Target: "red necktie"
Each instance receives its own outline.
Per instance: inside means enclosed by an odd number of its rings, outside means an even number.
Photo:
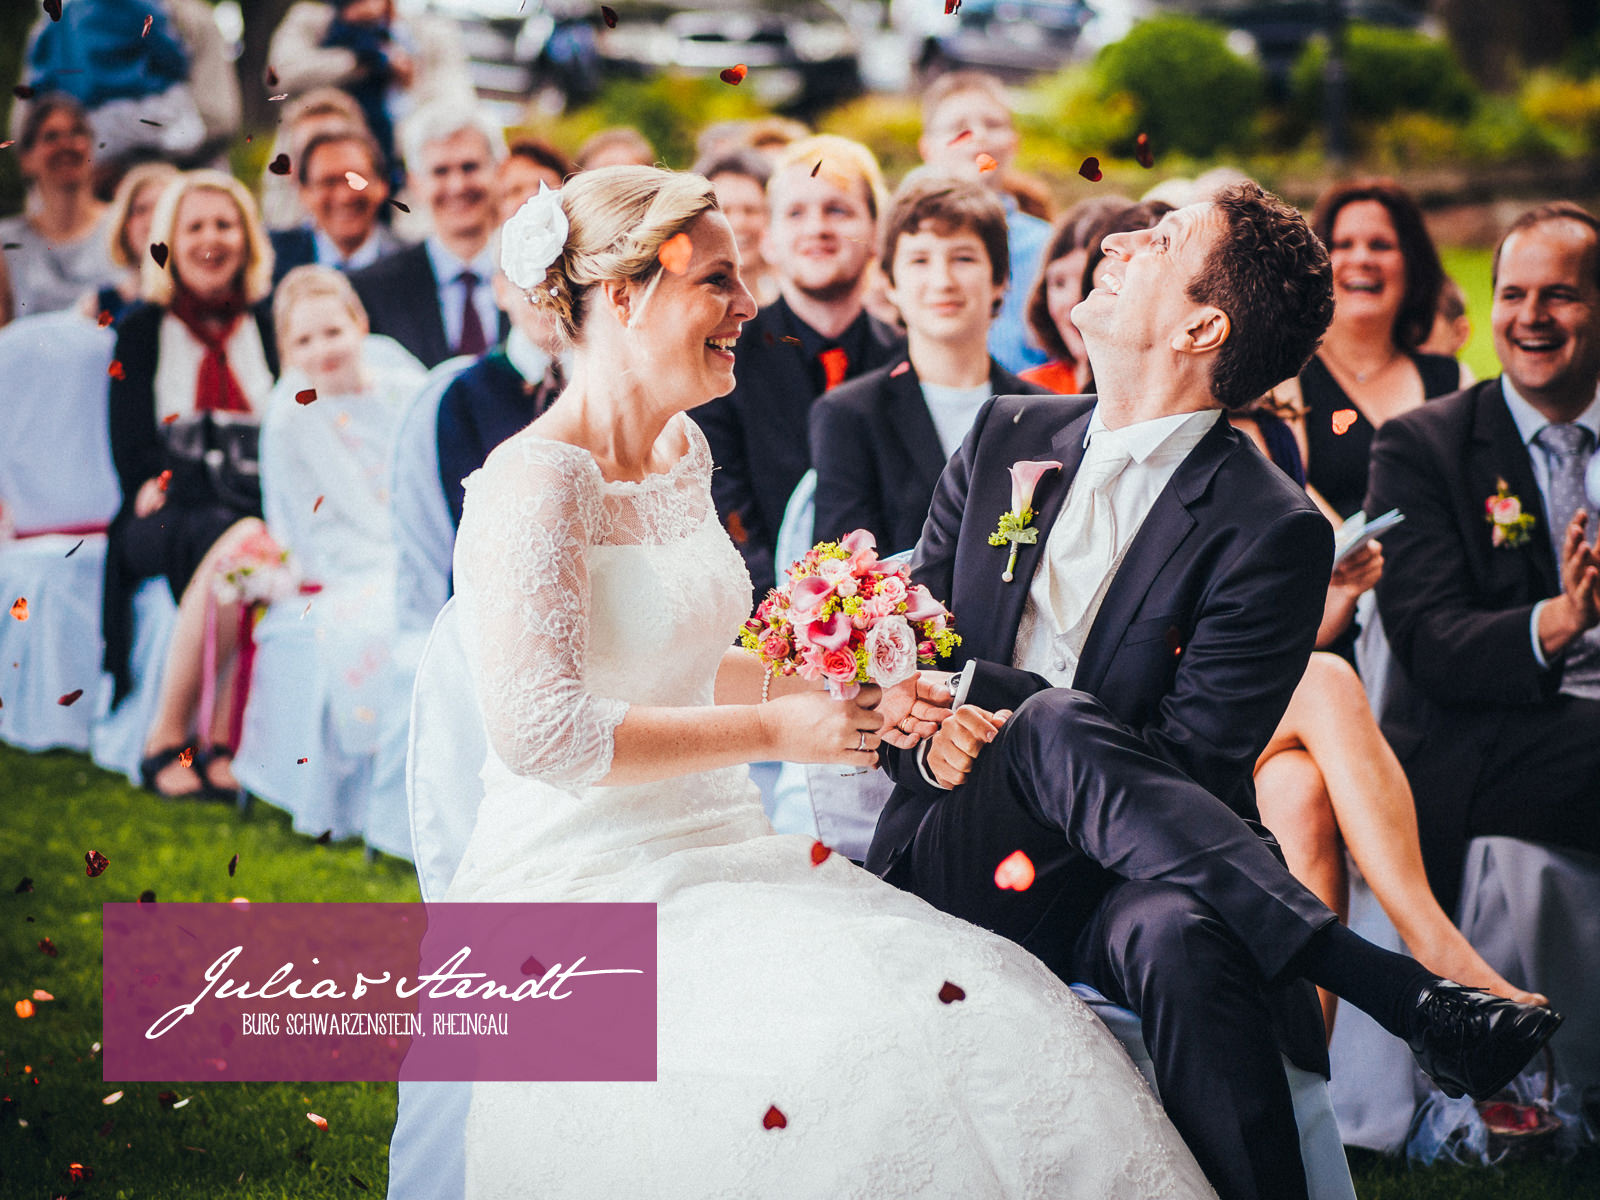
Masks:
[[[823,368],[825,379],[824,391],[830,390],[846,380],[849,367],[847,352],[842,347],[833,347],[823,350],[819,355],[819,360]]]
[[[479,280],[473,271],[464,271],[457,277],[464,287],[464,308],[457,354],[476,356],[483,354],[488,348],[484,330],[474,300],[474,293]]]

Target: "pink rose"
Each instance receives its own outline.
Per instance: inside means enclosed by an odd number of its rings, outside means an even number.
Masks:
[[[865,642],[870,677],[882,687],[890,687],[910,677],[916,669],[916,639],[907,621],[900,617],[889,617],[881,621],[868,632]]]
[[[1514,496],[1492,498],[1489,503],[1489,509],[1491,517],[1496,524],[1505,525],[1513,524],[1521,517],[1522,511],[1520,500]]]
[[[761,643],[761,653],[767,660],[776,662],[785,659],[790,654],[792,647],[788,640],[778,635],[772,635]]]
[[[874,600],[883,600],[893,607],[906,599],[908,592],[907,586],[903,578],[898,575],[884,575],[879,579],[873,596]]]
[[[800,647],[798,673],[805,679],[814,681],[823,677],[823,658],[824,652],[818,648],[810,646]]]
[[[858,666],[855,656],[845,649],[832,649],[824,652],[821,658],[821,670],[824,677],[841,683],[854,681]]]

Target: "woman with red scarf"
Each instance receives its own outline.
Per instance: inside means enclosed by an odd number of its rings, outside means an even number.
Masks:
[[[258,304],[270,292],[272,254],[251,196],[237,181],[217,171],[194,171],[172,181],[156,206],[141,278],[142,303],[128,313],[119,329],[108,400],[112,454],[123,492],[123,505],[110,527],[104,611],[106,667],[116,682],[116,703],[129,691],[133,593],[145,578],[165,576],[180,607],[161,681],[157,713],[146,736],[141,772],[145,785],[167,797],[234,791],[229,735],[231,664],[239,623],[237,604],[218,600],[214,620],[207,620],[218,567],[235,547],[262,530],[253,430],[278,370],[270,315]],[[202,692],[215,691],[210,728],[196,729]],[[216,679],[203,679],[209,626],[215,649]]]

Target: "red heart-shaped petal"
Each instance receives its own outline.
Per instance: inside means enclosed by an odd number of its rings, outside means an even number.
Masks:
[[[150,244],[150,253],[153,260],[159,268],[164,268],[168,260],[170,250],[165,242]]]
[[[120,360],[114,360],[109,364],[107,372],[109,377],[114,380],[120,381],[126,378],[125,370]]]
[[[285,153],[280,153],[269,163],[268,170],[274,174],[284,177],[290,173],[291,167],[289,156]]]
[[[966,995],[964,989],[950,981],[945,981],[938,994],[939,1001],[947,1005],[965,999]]]
[[[763,1118],[763,1127],[768,1130],[787,1128],[787,1119],[784,1113],[773,1104],[766,1112]]]
[[[65,707],[69,707],[78,701],[83,696],[83,689],[79,688],[68,692],[60,696],[57,701],[58,705]]]
[[[831,849],[819,841],[814,841],[810,851],[811,862],[814,867],[822,864],[832,853]]]
[[[43,0],[43,8],[53,21],[59,21],[62,14],[62,0]]]
[[[109,865],[109,861],[99,850],[92,850],[85,853],[86,873],[91,878],[102,875]]]
[[[1000,862],[995,871],[995,882],[997,887],[1004,890],[1024,891],[1031,887],[1035,879],[1035,869],[1031,859],[1020,849],[1013,852]]]
[[[720,71],[720,78],[724,83],[736,86],[742,82],[748,73],[748,67],[742,63]]]
[[[312,404],[317,398],[317,391],[313,388],[304,389],[296,392],[295,401],[302,406]]]
[[[618,21],[618,17],[615,10],[605,5],[601,5],[600,8],[602,19],[608,28],[616,28]]]
[[[1092,182],[1099,182],[1103,177],[1098,158],[1093,155],[1085,158],[1079,169],[1079,175]]]
[[[1148,169],[1154,167],[1154,157],[1149,144],[1149,138],[1147,133],[1142,132],[1137,135],[1136,142],[1135,157],[1141,166]]]

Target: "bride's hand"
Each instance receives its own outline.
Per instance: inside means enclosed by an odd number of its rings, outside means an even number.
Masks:
[[[883,740],[890,745],[902,749],[910,749],[937,732],[944,719],[951,715],[950,673],[919,670],[906,680],[885,690],[877,709],[884,721]]]
[[[882,717],[874,710],[882,696],[879,687],[865,684],[855,699],[835,700],[825,690],[808,691],[779,698],[759,707],[760,716],[773,759],[801,763],[834,764],[868,768],[877,766]]]

